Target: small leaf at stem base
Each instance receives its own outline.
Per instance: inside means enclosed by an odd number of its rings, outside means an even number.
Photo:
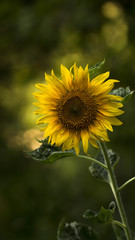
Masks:
[[[103,207],[102,206],[99,212],[96,212],[91,210],[87,210],[83,215],[83,217],[88,219],[92,222],[95,223],[99,223],[106,224],[111,223],[113,219],[113,215],[115,210],[115,204],[113,201],[109,206],[109,207],[110,208],[106,209]]]
[[[78,222],[65,223],[61,222],[59,227],[57,236],[57,240],[98,240],[98,236],[96,232],[89,226],[85,225],[87,224],[76,223]]]

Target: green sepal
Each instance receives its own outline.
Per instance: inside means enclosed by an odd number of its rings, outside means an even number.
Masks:
[[[100,180],[105,181],[103,182],[109,183],[108,172],[107,170],[98,164],[93,162],[92,161],[91,167],[90,165],[89,170],[92,175],[93,176]],[[119,155],[111,150],[112,149],[108,149],[107,151],[109,159],[110,159],[111,164],[113,168],[115,168],[119,160]],[[97,157],[97,160],[102,163],[106,163],[104,161],[104,158],[102,152],[100,151]]]
[[[96,212],[91,210],[87,210],[83,215],[84,218],[88,219],[92,222],[95,223],[108,224],[112,222],[113,220],[113,216],[115,209],[115,203],[113,202],[111,202],[108,209],[106,209],[103,207],[102,206],[99,212]]]
[[[110,93],[111,95],[115,95],[123,97],[122,101],[120,101],[124,104],[128,102],[132,96],[134,92],[135,91],[131,91],[129,87],[123,88],[124,87],[120,87],[120,88],[112,90]]]
[[[101,69],[105,63],[105,58],[103,61],[96,64],[92,67],[89,69],[90,76],[90,80],[91,80],[99,74],[101,74]]]
[[[44,139],[46,140],[39,140],[41,141],[37,140],[42,143],[41,146],[33,151],[29,152],[29,153],[35,161],[36,160],[41,161],[46,163],[50,163],[54,162],[59,159],[62,159],[68,157],[76,157],[76,155],[74,151],[73,150],[63,151],[62,151],[61,147],[57,147],[54,145],[51,146],[50,142],[48,145],[48,139]]]
[[[58,232],[57,235],[57,240],[98,240],[98,236],[96,232],[89,226],[85,224],[74,222],[69,223],[65,223],[61,222],[59,226]]]

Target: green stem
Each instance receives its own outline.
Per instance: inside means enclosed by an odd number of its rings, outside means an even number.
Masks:
[[[130,179],[126,182],[120,187],[119,186],[118,191],[122,190],[123,188],[131,182],[135,180],[135,177],[134,177]]]
[[[118,208],[122,223],[125,226],[124,229],[127,240],[132,240],[132,236],[127,219],[124,207],[122,201],[120,193],[118,190],[117,180],[116,180],[113,168],[111,165],[106,148],[104,144],[105,143],[100,142],[99,144],[103,154],[106,164],[108,168],[109,181],[111,189],[115,198]]]
[[[82,158],[87,159],[94,162],[98,164],[104,168],[107,169],[107,166],[104,164],[95,159],[88,156],[80,155],[78,155],[77,158]]]
[[[125,228],[127,227],[120,222],[116,220],[113,220],[112,223],[117,225],[121,227],[121,228]]]

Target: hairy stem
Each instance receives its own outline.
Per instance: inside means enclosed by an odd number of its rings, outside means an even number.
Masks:
[[[105,146],[104,143],[100,142],[99,144],[103,154],[105,162],[107,166],[108,170],[109,180],[110,186],[112,191],[117,204],[117,205],[121,219],[122,223],[125,227],[123,228],[125,233],[126,237],[127,240],[132,240],[132,236],[127,219],[124,207],[122,201],[120,193],[118,190],[118,188],[117,181],[115,176],[113,167],[111,166],[110,159],[109,159],[107,151]]]

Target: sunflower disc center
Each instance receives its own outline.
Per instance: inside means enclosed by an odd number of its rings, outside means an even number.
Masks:
[[[97,105],[96,103],[89,93],[82,91],[77,90],[79,91],[74,91],[70,92],[65,96],[64,96],[59,100],[57,109],[59,120],[67,129],[78,130],[84,129],[88,127],[89,125],[93,123],[96,118],[97,112]]]
[[[83,101],[81,101],[81,99],[77,96],[75,97],[70,98],[72,99],[67,100],[67,102],[63,105],[64,115],[68,117],[67,118],[73,119],[76,120],[74,119],[78,120],[82,118],[84,111],[85,106],[84,105]]]

